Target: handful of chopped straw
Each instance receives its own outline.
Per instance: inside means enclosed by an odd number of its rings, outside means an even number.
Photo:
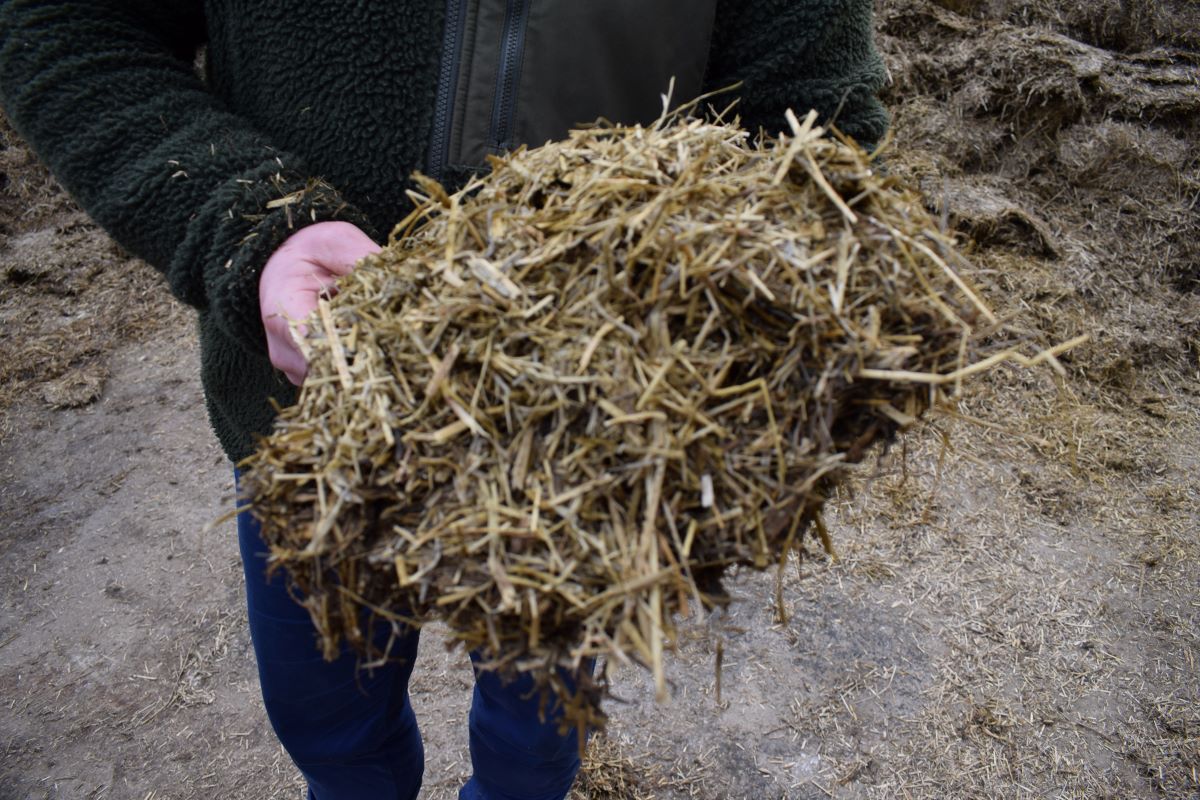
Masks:
[[[756,144],[736,126],[666,116],[655,126],[575,130],[567,140],[493,160],[493,172],[453,196],[423,178],[417,209],[397,227],[390,245],[344,280],[336,297],[323,302],[308,340],[310,373],[297,405],[281,412],[275,432],[246,464],[249,490],[275,565],[288,569],[331,657],[344,640],[372,656],[382,655],[368,628],[381,622],[445,620],[454,638],[504,672],[528,672],[565,703],[572,723],[600,725],[603,675],[572,688],[559,671],[594,657],[649,666],[664,692],[664,658],[680,613],[723,603],[720,578],[728,567],[780,565],[809,538],[830,545],[819,513],[842,468],[937,402],[943,387],[971,373],[972,322],[990,313],[947,262],[952,250],[914,195],[881,179],[861,150],[824,138],[812,115],[802,122],[788,114],[792,134]]]

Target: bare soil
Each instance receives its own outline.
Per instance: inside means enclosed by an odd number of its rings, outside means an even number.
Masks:
[[[1186,0],[880,0],[877,21],[892,80],[886,96],[896,124],[885,157],[891,174],[918,183],[948,225],[962,233],[977,281],[1003,317],[1033,343],[1049,344],[1088,332],[1092,341],[1062,358],[1063,373],[1004,368],[962,399],[959,414],[934,417],[855,475],[829,516],[840,559],[792,563],[784,574],[741,574],[728,612],[686,625],[670,672],[673,698],[659,705],[647,677],[633,667],[620,672],[608,736],[597,741],[576,791],[580,799],[993,797],[1188,798],[1200,796],[1200,169],[1200,4]],[[152,270],[123,253],[73,206],[8,128],[0,130],[0,798],[300,798],[303,784],[270,732],[258,695],[233,524],[217,521],[233,502],[232,471],[207,430],[191,312],[175,303]],[[435,628],[426,632],[412,691],[427,743],[426,798],[450,800],[465,776],[470,667]],[[784,622],[774,599],[781,578]]]

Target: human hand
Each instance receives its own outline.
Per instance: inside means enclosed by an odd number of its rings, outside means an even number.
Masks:
[[[356,226],[346,222],[331,221],[310,225],[290,236],[267,260],[259,280],[260,311],[266,335],[270,362],[298,387],[303,381],[308,369],[307,362],[292,334],[288,321],[302,321],[317,308],[320,296],[336,294],[336,278],[350,273],[361,258],[379,252],[381,248]],[[299,334],[303,335],[304,327],[300,325]]]

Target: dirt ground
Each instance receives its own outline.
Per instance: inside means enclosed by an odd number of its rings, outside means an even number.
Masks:
[[[1089,333],[1092,341],[1061,359],[1065,371],[1002,369],[884,456],[859,468],[828,519],[841,559],[793,564],[782,579],[787,622],[777,620],[774,575],[742,574],[730,586],[736,600],[726,613],[687,625],[670,671],[674,696],[660,706],[644,673],[620,672],[608,738],[597,741],[576,791],[580,799],[1200,797],[1200,140],[1200,4],[1190,0],[880,0],[877,23],[891,78],[886,97],[896,124],[886,157],[890,173],[919,185],[948,226],[962,232],[975,279],[1000,314],[1035,345]],[[302,783],[270,732],[258,696],[233,525],[216,521],[232,502],[232,474],[205,421],[191,313],[172,301],[153,270],[122,253],[75,208],[6,127],[0,130],[0,798],[301,798]],[[425,798],[450,800],[467,773],[465,722],[471,670],[435,627],[425,633],[412,691],[428,748]],[[717,642],[723,650],[720,697],[714,685]]]

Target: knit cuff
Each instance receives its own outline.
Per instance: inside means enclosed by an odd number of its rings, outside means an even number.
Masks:
[[[345,202],[336,190],[324,182],[283,171],[277,162],[270,162],[252,174],[241,176],[232,183],[232,191],[223,191],[206,204],[190,226],[188,239],[175,258],[201,258],[207,307],[216,324],[226,335],[252,352],[265,354],[267,350],[259,303],[258,284],[265,263],[287,238],[304,227],[320,222],[338,220],[351,222],[376,239],[366,216]],[[205,241],[195,240],[206,233]]]

